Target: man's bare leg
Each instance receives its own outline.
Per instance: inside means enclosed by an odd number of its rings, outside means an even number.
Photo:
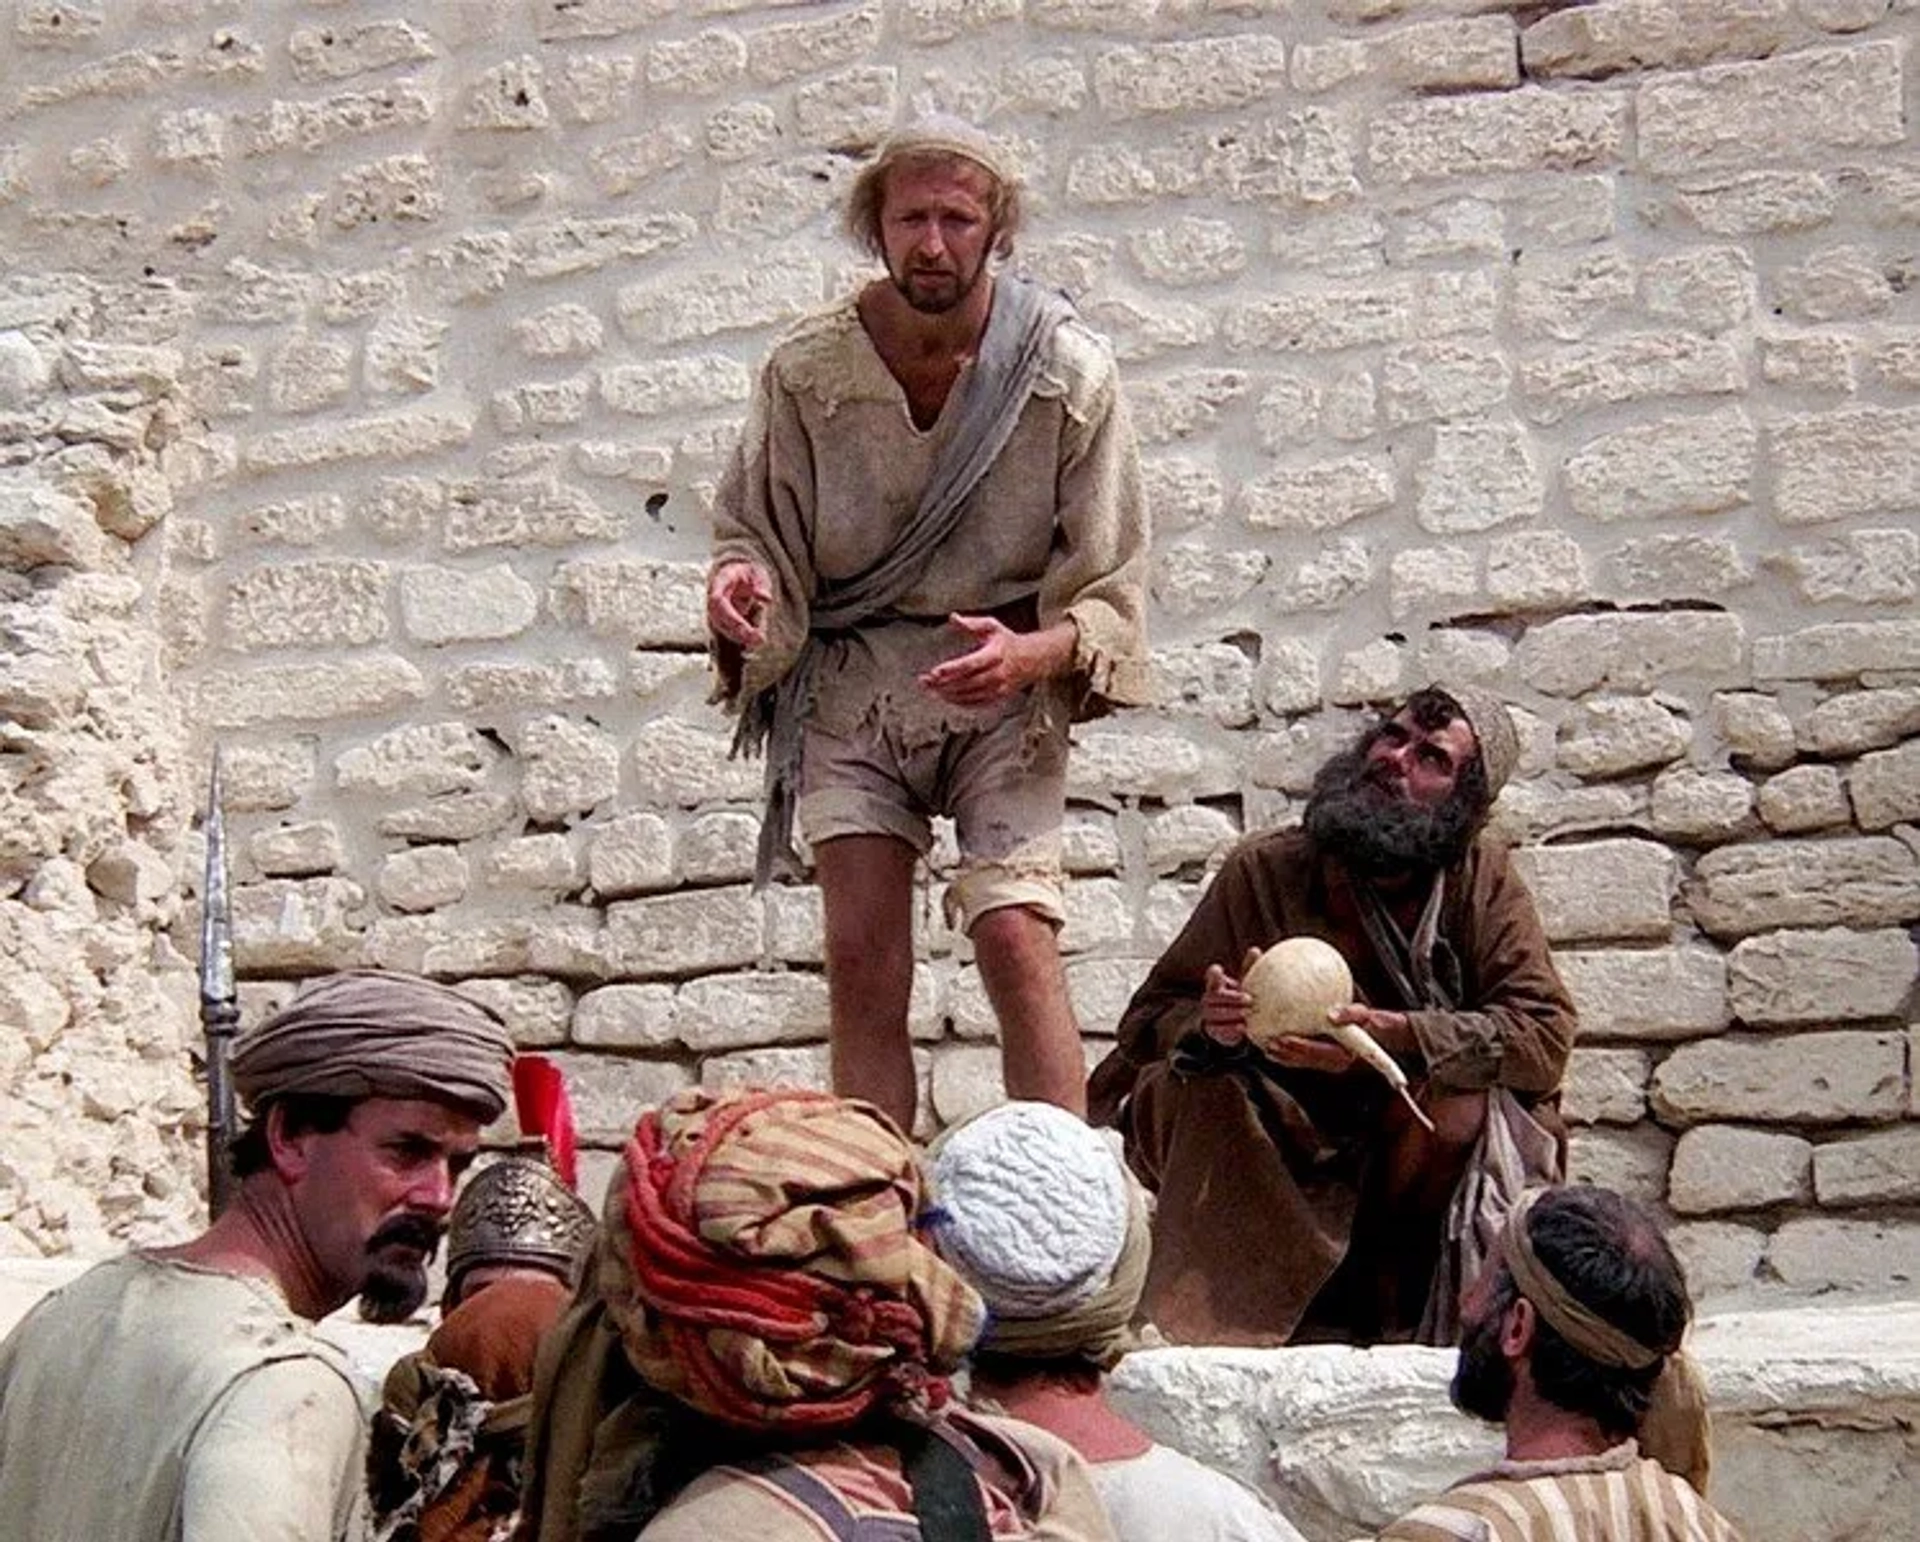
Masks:
[[[1047,1101],[1084,1117],[1086,1069],[1079,1030],[1068,996],[1053,923],[1027,906],[1014,905],[994,909],[976,919],[970,934],[981,975],[1001,1028],[1004,1080],[1009,1098]]]
[[[824,841],[815,848],[816,876],[824,897],[825,947],[831,1016],[831,1075],[835,1094],[871,1101],[911,1132],[918,1093],[908,1030],[908,1011],[913,977],[912,886],[917,854],[909,844],[888,835],[855,835]]]

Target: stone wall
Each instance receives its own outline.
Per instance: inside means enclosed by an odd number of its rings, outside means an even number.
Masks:
[[[193,945],[174,710],[198,766],[226,745],[249,1011],[310,971],[368,961],[464,980],[571,1069],[589,1138],[611,1144],[639,1103],[692,1081],[823,1073],[818,894],[747,888],[758,770],[725,759],[726,725],[706,704],[700,602],[707,501],[767,339],[864,271],[833,233],[835,204],[876,136],[920,106],[970,113],[1026,155],[1036,211],[1022,263],[1071,292],[1120,352],[1156,498],[1154,618],[1161,707],[1082,729],[1074,761],[1069,976],[1090,1033],[1100,1035],[1241,830],[1292,816],[1314,764],[1376,704],[1435,675],[1493,683],[1523,708],[1527,759],[1502,805],[1585,1015],[1569,1096],[1576,1170],[1666,1202],[1703,1286],[1869,1287],[1920,1269],[1920,1132],[1912,1075],[1920,846],[1920,157],[1913,146],[1914,0],[1605,0],[1577,7],[1470,0],[458,0],[416,5],[20,0],[0,55],[0,336],[9,485],[9,542],[10,666],[70,684],[69,657],[111,673],[123,634],[151,656],[134,713],[71,695],[0,745],[9,790],[43,768],[146,755],[162,791],[75,797],[6,867],[7,953],[28,959],[5,1047],[9,1093],[36,1086],[51,1138],[90,1150],[132,1096],[171,1145],[134,1166],[174,1192],[191,1166],[179,1015],[88,1012],[102,978],[87,905],[174,965]],[[914,1020],[935,1119],[996,1094],[991,1013],[928,887]],[[6,1249],[86,1247],[131,1224],[121,1204],[63,1230],[53,1160],[0,1186]],[[66,1064],[102,1021],[102,1044],[166,1083],[88,1102]],[[129,476],[125,494],[92,491],[67,450],[93,443]],[[21,930],[66,926],[62,965]]]

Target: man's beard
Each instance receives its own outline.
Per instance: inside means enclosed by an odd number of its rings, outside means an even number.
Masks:
[[[1504,1422],[1514,1390],[1514,1373],[1500,1345],[1500,1314],[1489,1313],[1479,1320],[1463,1327],[1456,1368],[1448,1393],[1455,1408],[1468,1415],[1496,1425]]]
[[[909,267],[900,272],[889,271],[889,275],[897,291],[912,309],[925,315],[941,315],[955,309],[971,295],[985,273],[987,265],[984,257],[970,275],[955,271],[917,269]],[[916,292],[913,281],[917,274],[951,280],[950,284],[943,284],[929,291]]]
[[[425,1304],[429,1291],[427,1265],[436,1251],[444,1228],[423,1216],[401,1215],[381,1226],[367,1244],[367,1266],[359,1291],[359,1314],[367,1323],[392,1324],[408,1321]]]
[[[1410,871],[1431,871],[1453,865],[1465,855],[1473,837],[1475,813],[1455,792],[1436,804],[1417,805],[1369,777],[1365,742],[1331,757],[1316,774],[1303,817],[1304,828],[1317,845],[1335,853],[1361,874],[1378,877]]]

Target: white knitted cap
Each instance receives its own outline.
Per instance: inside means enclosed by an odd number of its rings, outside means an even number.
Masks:
[[[996,1315],[1010,1319],[1040,1319],[1084,1305],[1108,1283],[1125,1243],[1130,1219],[1127,1177],[1108,1141],[1079,1118],[1051,1104],[1013,1101],[982,1114],[951,1132],[933,1151],[932,1172],[936,1203],[944,1218],[933,1237],[941,1253],[972,1283]]]

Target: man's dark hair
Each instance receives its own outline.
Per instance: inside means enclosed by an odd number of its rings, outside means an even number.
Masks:
[[[1692,1311],[1682,1270],[1657,1222],[1644,1209],[1611,1190],[1575,1184],[1547,1192],[1528,1215],[1529,1238],[1539,1263],[1577,1300],[1609,1324],[1664,1356],[1678,1349]],[[1623,1441],[1638,1429],[1665,1359],[1639,1370],[1601,1365],[1573,1347],[1536,1312],[1536,1331],[1528,1362],[1537,1392],[1555,1406],[1592,1417],[1610,1438]],[[1496,1291],[1504,1285],[1510,1305],[1514,1288],[1503,1267]]]
[[[283,1111],[284,1131],[288,1136],[311,1132],[329,1134],[344,1128],[358,1099],[332,1095],[308,1094],[290,1094],[267,1101],[255,1112],[247,1125],[228,1145],[228,1161],[233,1177],[242,1179],[271,1167],[271,1156],[266,1134],[269,1114],[276,1106]]]

